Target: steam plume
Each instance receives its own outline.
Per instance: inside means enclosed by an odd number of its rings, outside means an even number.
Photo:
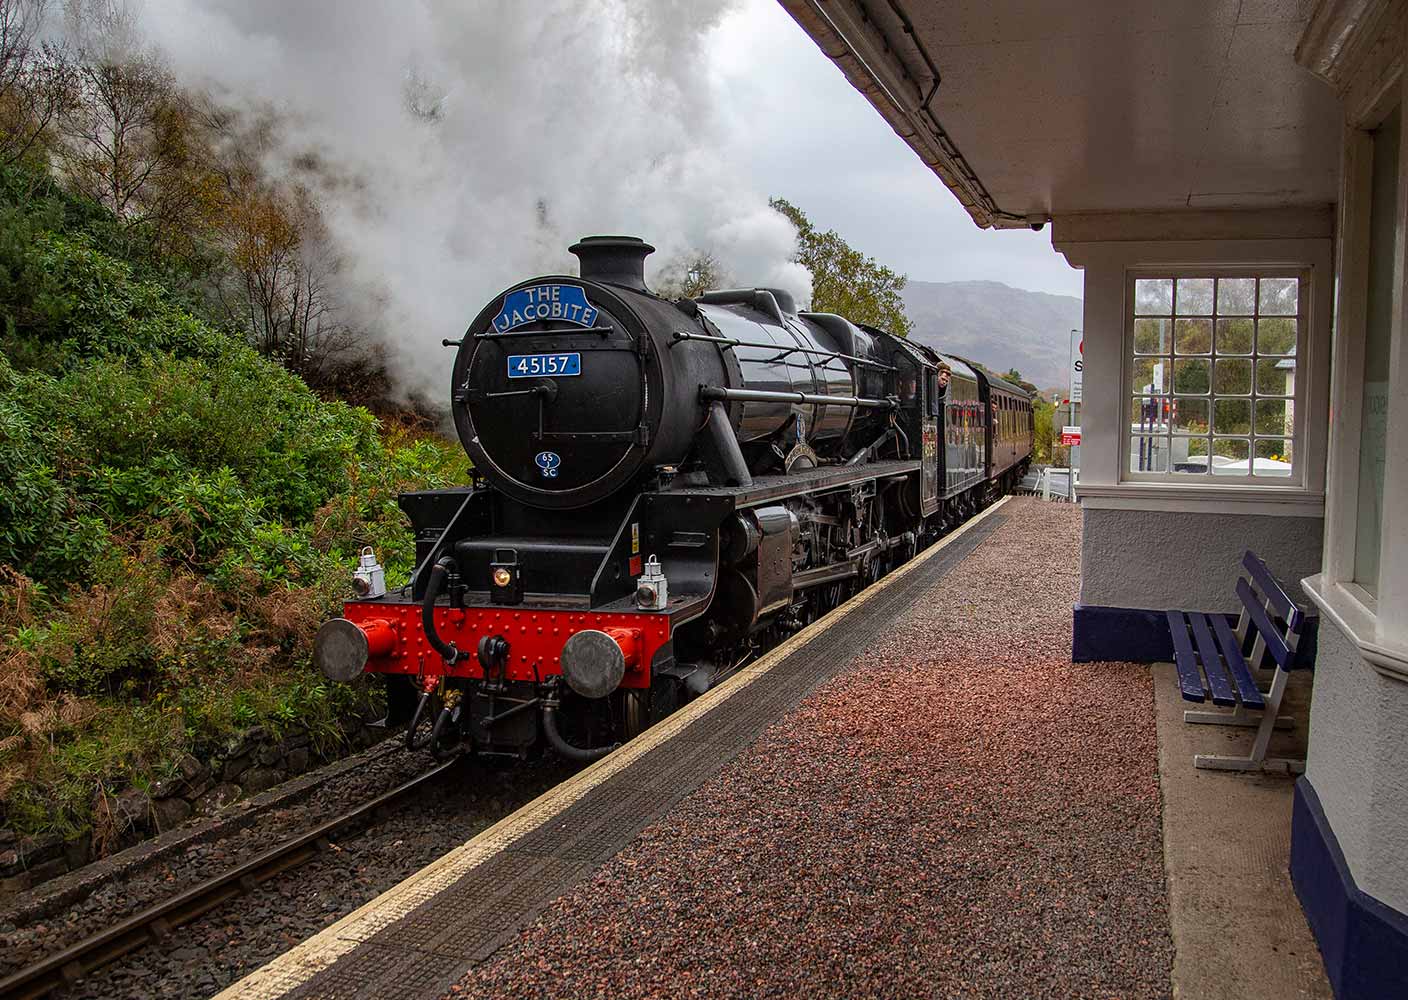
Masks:
[[[657,244],[656,266],[698,247],[712,251],[729,272],[748,282],[781,285],[808,300],[811,278],[791,257],[793,229],[734,174],[711,140],[717,128],[707,81],[707,43],[731,0],[402,0],[150,0],[134,12],[139,31],[162,53],[180,80],[236,108],[272,109],[280,120],[266,168],[315,185],[333,245],[344,263],[338,277],[340,298],[367,329],[384,331],[394,364],[410,385],[443,396],[447,357],[439,339],[458,335],[483,305],[508,283],[542,272],[576,273],[566,247],[582,234],[637,234]]]

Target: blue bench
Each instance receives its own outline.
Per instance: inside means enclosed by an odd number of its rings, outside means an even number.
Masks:
[[[1308,619],[1260,558],[1249,550],[1241,561],[1245,574],[1238,579],[1236,591],[1243,607],[1235,629],[1223,615],[1170,610],[1166,613],[1173,644],[1176,668],[1182,699],[1232,709],[1228,711],[1186,711],[1184,717],[1187,723],[1255,727],[1257,731],[1249,756],[1195,755],[1195,766],[1204,769],[1303,773],[1305,761],[1265,757],[1274,728],[1290,728],[1295,721],[1278,715],[1289,672],[1295,665],[1297,647]],[[1275,672],[1268,689],[1263,690],[1253,672],[1264,667]],[[1249,653],[1246,641],[1253,636]]]

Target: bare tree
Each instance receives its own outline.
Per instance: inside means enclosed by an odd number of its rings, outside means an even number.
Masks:
[[[189,111],[172,75],[153,57],[138,55],[123,61],[94,61],[82,52],[75,73],[78,94],[71,108],[59,120],[58,129],[63,139],[58,155],[71,184],[79,192],[106,206],[118,217],[131,223],[170,216],[167,197],[180,186],[170,183],[183,164],[187,150]]]
[[[654,279],[656,293],[667,298],[693,298],[709,290],[723,287],[728,284],[729,278],[722,264],[712,251],[700,249],[667,262]]]
[[[429,123],[438,123],[443,119],[448,95],[444,89],[423,75],[419,69],[412,67],[405,75],[403,83],[403,102],[407,111],[418,120]]]
[[[0,162],[11,164],[29,155],[54,122],[71,103],[73,88],[73,67],[66,51],[56,46],[36,43],[47,9],[47,0],[0,0]]]
[[[231,272],[218,289],[218,297],[231,321],[245,328],[257,350],[280,361],[312,384],[322,384],[361,347],[361,338],[342,319],[330,287],[340,264],[315,201],[305,190],[271,186],[245,148],[225,162],[221,176],[225,191],[217,220]]]
[[[338,369],[354,356],[361,345],[361,337],[341,319],[328,287],[328,279],[334,270],[323,270],[318,261],[305,261],[301,266],[286,310],[287,324],[285,362],[311,385],[325,385],[334,377]]]

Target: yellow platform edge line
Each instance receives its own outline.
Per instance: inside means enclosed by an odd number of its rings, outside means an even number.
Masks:
[[[369,902],[216,995],[212,1000],[274,1000],[292,991],[381,930],[430,899],[513,842],[560,813],[592,789],[741,692],[800,647],[862,609],[870,601],[988,518],[1009,501],[1005,496],[941,540],[719,685],[601,760],[549,790]]]

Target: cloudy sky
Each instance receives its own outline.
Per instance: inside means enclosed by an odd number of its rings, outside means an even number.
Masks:
[[[731,118],[723,132],[731,137],[733,158],[762,192],[782,196],[804,208],[815,223],[841,232],[854,245],[919,281],[989,279],[1028,289],[1081,296],[1082,276],[1051,248],[1050,232],[980,230],[942,184],[774,0],[743,0],[713,35],[710,56],[719,97],[715,105]]]

